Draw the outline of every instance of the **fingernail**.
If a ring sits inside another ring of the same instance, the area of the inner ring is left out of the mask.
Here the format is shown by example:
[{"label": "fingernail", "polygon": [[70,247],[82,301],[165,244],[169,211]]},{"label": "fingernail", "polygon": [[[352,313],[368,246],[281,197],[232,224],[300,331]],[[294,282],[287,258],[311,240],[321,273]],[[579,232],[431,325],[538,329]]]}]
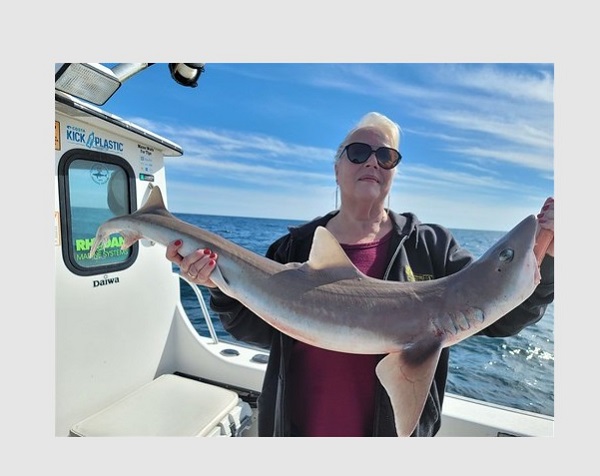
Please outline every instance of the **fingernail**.
[{"label": "fingernail", "polygon": [[215,266],[216,263],[215,260],[213,260],[211,259],[208,264],[212,267]]},{"label": "fingernail", "polygon": [[211,250],[209,249],[204,249],[203,253],[205,254],[203,255],[207,255],[211,254]]},{"label": "fingernail", "polygon": [[179,240],[179,239],[175,241],[174,244],[176,246],[180,246],[182,244],[182,240]]},{"label": "fingernail", "polygon": [[216,258],[216,253],[212,252],[210,255],[210,258]]}]

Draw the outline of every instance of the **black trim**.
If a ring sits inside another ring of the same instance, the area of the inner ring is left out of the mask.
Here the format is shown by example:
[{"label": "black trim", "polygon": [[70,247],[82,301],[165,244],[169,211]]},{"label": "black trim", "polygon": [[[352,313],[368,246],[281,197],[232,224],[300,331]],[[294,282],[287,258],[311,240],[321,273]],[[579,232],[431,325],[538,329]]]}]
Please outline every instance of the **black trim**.
[{"label": "black trim", "polygon": [[253,408],[257,408],[257,402],[260,392],[237,386],[213,380],[178,371],[176,371],[172,374],[205,383],[221,387],[236,392],[242,400],[246,402]]}]

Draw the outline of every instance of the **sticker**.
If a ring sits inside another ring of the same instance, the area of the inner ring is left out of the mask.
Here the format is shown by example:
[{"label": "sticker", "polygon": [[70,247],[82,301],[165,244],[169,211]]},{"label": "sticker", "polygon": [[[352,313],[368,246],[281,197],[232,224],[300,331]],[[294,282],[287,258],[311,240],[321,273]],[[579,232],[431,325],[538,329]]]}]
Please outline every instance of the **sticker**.
[{"label": "sticker", "polygon": [[139,179],[143,181],[154,182],[154,175],[150,174],[142,173],[139,174]]},{"label": "sticker", "polygon": [[61,241],[60,220],[60,212],[56,211],[54,212],[55,224],[55,246],[59,246],[61,245]]},{"label": "sticker", "polygon": [[109,173],[107,167],[102,164],[98,163],[91,166],[90,173],[91,177],[94,182],[101,185],[107,183],[109,177]]},{"label": "sticker", "polygon": [[60,127],[60,123],[59,121],[55,121],[55,150],[61,150]]},{"label": "sticker", "polygon": [[92,150],[96,150],[101,152],[120,153],[124,153],[124,143],[101,135],[104,133],[97,133],[94,131],[88,131],[83,127],[67,124],[66,127],[65,134],[67,142],[75,144],[81,147],[85,147]]},{"label": "sticker", "polygon": [[[151,175],[154,171],[154,157],[153,159],[154,152],[154,148],[138,144],[139,157],[140,161],[140,169],[143,175],[153,176]],[[140,179],[145,180],[140,177]]]}]

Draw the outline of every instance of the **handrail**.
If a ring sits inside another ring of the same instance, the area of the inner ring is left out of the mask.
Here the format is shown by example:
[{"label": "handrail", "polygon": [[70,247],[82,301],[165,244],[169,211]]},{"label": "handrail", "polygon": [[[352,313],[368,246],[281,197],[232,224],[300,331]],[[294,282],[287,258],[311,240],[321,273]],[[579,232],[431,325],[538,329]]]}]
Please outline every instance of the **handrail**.
[{"label": "handrail", "polygon": [[207,307],[203,296],[201,292],[196,284],[190,281],[182,275],[178,273],[174,273],[181,279],[190,285],[190,286],[196,295],[202,311],[203,316],[207,325],[210,335],[214,344],[220,343],[217,335],[213,324]]}]

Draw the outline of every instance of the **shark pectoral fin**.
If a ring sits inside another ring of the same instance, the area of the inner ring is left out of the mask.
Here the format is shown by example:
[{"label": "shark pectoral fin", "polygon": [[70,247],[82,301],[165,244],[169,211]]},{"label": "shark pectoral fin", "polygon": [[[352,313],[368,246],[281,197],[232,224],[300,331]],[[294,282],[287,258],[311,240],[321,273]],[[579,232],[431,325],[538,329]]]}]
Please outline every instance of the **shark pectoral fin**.
[{"label": "shark pectoral fin", "polygon": [[416,427],[424,407],[435,371],[441,350],[441,346],[433,346],[415,356],[415,349],[389,354],[380,361],[376,368],[376,374],[389,396],[394,414],[396,429],[398,436],[410,436]]}]

